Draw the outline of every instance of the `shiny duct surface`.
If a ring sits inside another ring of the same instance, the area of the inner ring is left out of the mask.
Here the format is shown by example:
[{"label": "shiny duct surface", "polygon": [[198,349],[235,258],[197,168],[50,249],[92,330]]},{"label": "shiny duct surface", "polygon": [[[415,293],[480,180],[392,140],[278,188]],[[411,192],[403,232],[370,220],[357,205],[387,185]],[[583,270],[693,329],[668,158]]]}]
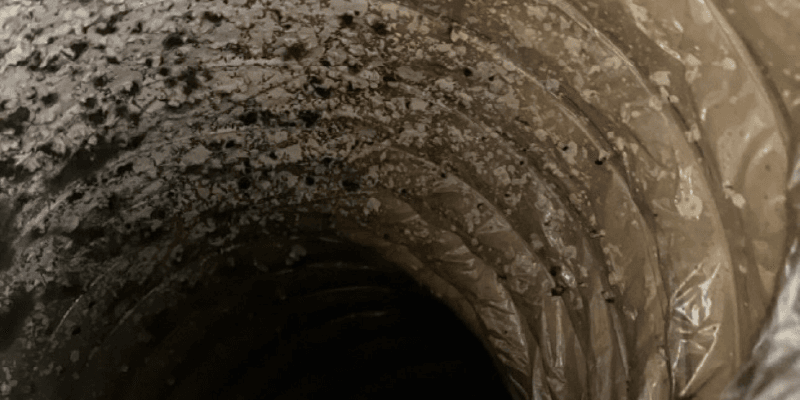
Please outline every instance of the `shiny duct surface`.
[{"label": "shiny duct surface", "polygon": [[[519,399],[716,399],[749,358],[777,292],[776,281],[794,237],[795,135],[800,116],[798,25],[800,10],[793,2],[701,0],[499,1],[236,0],[100,1],[4,1],[0,15],[0,395],[11,399],[224,398],[223,386],[255,398],[298,398],[321,392],[389,396],[446,396],[498,392],[499,380]],[[366,378],[347,382],[349,367]]]}]

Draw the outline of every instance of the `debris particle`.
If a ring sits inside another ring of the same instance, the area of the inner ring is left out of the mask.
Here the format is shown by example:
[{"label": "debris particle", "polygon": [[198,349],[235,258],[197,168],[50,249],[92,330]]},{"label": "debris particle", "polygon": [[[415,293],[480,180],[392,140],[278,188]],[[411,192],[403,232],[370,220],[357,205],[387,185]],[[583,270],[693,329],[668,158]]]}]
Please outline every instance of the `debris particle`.
[{"label": "debris particle", "polygon": [[202,145],[199,145],[187,153],[183,156],[182,161],[187,165],[196,165],[204,163],[212,153],[212,152]]},{"label": "debris particle", "polygon": [[663,86],[670,86],[670,80],[669,76],[671,71],[656,71],[649,77],[656,85]]}]

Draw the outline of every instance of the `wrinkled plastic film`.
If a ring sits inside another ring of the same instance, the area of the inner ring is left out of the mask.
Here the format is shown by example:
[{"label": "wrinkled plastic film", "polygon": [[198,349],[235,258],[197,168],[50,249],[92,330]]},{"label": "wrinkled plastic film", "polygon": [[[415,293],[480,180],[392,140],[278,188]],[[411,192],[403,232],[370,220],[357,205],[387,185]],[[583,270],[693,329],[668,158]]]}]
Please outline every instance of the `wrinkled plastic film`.
[{"label": "wrinkled plastic film", "polygon": [[[106,49],[88,52],[82,63],[114,57],[108,92],[92,74],[64,83],[62,101],[32,117],[71,138],[108,131],[109,138],[134,136],[115,98],[142,86],[139,100],[152,102],[142,113],[139,142],[93,169],[102,185],[80,175],[71,161],[43,151],[27,157],[24,150],[43,130],[1,143],[31,176],[4,183],[16,253],[1,272],[4,306],[15,307],[13,298],[27,298],[58,323],[50,338],[35,330],[2,353],[5,368],[13,361],[17,383],[29,378],[45,389],[59,386],[55,377],[24,375],[57,361],[89,376],[115,361],[102,355],[92,363],[69,355],[88,352],[89,343],[125,345],[122,328],[103,331],[101,310],[114,307],[118,293],[136,293],[124,306],[151,315],[180,297],[180,284],[205,280],[218,268],[213,251],[235,251],[253,228],[263,234],[258,271],[290,270],[308,255],[348,243],[374,252],[440,297],[482,340],[516,399],[715,399],[738,376],[727,397],[761,399],[770,387],[793,392],[781,379],[782,354],[796,320],[797,248],[784,260],[786,238],[795,234],[785,204],[794,204],[798,173],[789,173],[798,120],[797,68],[773,50],[782,48],[794,55],[795,9],[779,2],[633,1],[421,1],[308,1],[216,2],[206,5],[189,1],[110,6],[97,14],[70,9],[88,19],[120,13],[118,25],[147,31],[139,46],[127,48],[115,36]],[[66,278],[86,290],[67,311],[43,299]],[[31,73],[20,61],[27,44],[7,54],[5,83]],[[107,120],[95,111],[74,123],[69,115],[94,100],[122,115]],[[164,70],[139,60],[139,51],[149,51],[187,82],[167,79]],[[763,331],[779,270],[785,271],[773,319]],[[60,341],[74,326],[96,327],[78,338]],[[159,238],[141,249],[126,246],[152,234]],[[129,310],[117,325],[138,329]],[[114,238],[114,258],[105,256],[105,236]],[[794,34],[767,29],[773,20]],[[50,146],[69,146],[59,135]],[[95,389],[79,385],[75,396]],[[173,32],[191,32],[188,42]],[[293,24],[277,23],[292,14]]]}]

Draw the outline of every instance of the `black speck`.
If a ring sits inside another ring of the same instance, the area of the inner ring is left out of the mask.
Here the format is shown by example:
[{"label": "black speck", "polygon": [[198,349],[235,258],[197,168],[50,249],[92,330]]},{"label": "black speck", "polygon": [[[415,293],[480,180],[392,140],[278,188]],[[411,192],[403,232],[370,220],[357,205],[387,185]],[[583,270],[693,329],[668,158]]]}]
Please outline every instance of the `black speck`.
[{"label": "black speck", "polygon": [[138,34],[143,32],[143,25],[141,21],[137,22],[135,27],[132,29],[130,33],[133,34]]},{"label": "black speck", "polygon": [[172,33],[166,37],[162,43],[164,49],[168,51],[183,45],[184,42],[180,34],[176,33]]},{"label": "black speck", "polygon": [[303,110],[298,113],[299,118],[305,122],[306,128],[309,128],[315,124],[321,115],[319,112],[307,110]]},{"label": "black speck", "polygon": [[100,77],[96,77],[93,81],[93,86],[94,84],[95,88],[99,88],[103,87],[108,83],[108,79],[104,76],[98,76]]},{"label": "black speck", "polygon": [[93,109],[97,104],[97,102],[95,98],[93,97],[89,97],[83,102],[83,106],[88,109]]},{"label": "black speck", "polygon": [[151,58],[147,58],[145,61],[145,66],[149,68],[152,67],[153,61]]},{"label": "black speck", "polygon": [[101,109],[86,115],[87,120],[94,125],[100,125],[104,123],[106,117],[105,112]]},{"label": "black speck", "polygon": [[17,336],[21,334],[27,317],[34,310],[34,302],[32,298],[32,294],[24,294],[14,293],[9,300],[11,300],[9,310],[0,315],[0,324],[4,327],[0,334],[0,351],[6,351],[16,340]]},{"label": "black speck", "polygon": [[331,89],[329,88],[319,87],[315,87],[314,89],[316,94],[322,98],[326,99],[331,97]]},{"label": "black speck", "polygon": [[240,190],[245,190],[251,187],[251,182],[249,178],[245,177],[244,177],[238,180],[238,186]]},{"label": "black speck", "polygon": [[42,61],[42,56],[40,50],[36,50],[30,54],[26,59],[18,61],[16,64],[18,66],[27,66],[31,70],[37,70]]},{"label": "black speck", "polygon": [[52,56],[45,64],[43,68],[42,66],[42,71],[48,73],[53,73],[58,71],[61,67],[62,66],[56,62],[59,60],[58,56]]},{"label": "black speck", "polygon": [[96,32],[101,35],[106,35],[114,33],[117,31],[115,24],[119,21],[121,17],[128,13],[126,12],[123,12],[112,15],[106,23],[104,28],[96,28]]},{"label": "black speck", "polygon": [[68,197],[67,196],[67,201],[69,202],[73,202],[81,199],[82,197],[83,199],[84,193],[82,192],[75,192]]},{"label": "black speck", "polygon": [[514,118],[515,121],[527,127],[530,127],[530,123],[518,116]]},{"label": "black speck", "polygon": [[361,185],[357,182],[352,180],[346,179],[341,182],[342,186],[345,190],[349,192],[353,192],[359,190]]},{"label": "black speck", "polygon": [[355,65],[349,65],[348,67],[348,71],[353,74],[358,74],[361,70],[362,67],[358,64],[353,64]]},{"label": "black speck", "polygon": [[126,173],[126,172],[130,172],[133,171],[133,163],[131,162],[124,165],[117,167],[116,172],[117,175],[122,175]]},{"label": "black speck", "polygon": [[54,37],[51,37],[47,39],[47,44],[51,44],[54,43],[55,39]]},{"label": "black speck", "polygon": [[566,289],[560,286],[557,286],[551,290],[551,295],[554,296],[561,296],[564,292],[565,290]]},{"label": "black speck", "polygon": [[278,119],[279,116],[275,114],[268,110],[262,110],[260,114],[261,114],[261,119],[263,124],[266,125],[272,125],[275,120]]},{"label": "black speck", "polygon": [[340,19],[340,26],[349,26],[353,24],[354,17],[348,14],[344,14],[339,17]]},{"label": "black speck", "polygon": [[107,208],[112,211],[116,210],[120,202],[120,199],[117,194],[113,193],[108,194],[107,203]]},{"label": "black speck", "polygon": [[566,151],[569,150],[569,146],[566,145],[562,147],[562,151]]},{"label": "black speck", "polygon": [[240,116],[239,119],[242,123],[246,125],[250,125],[255,124],[258,120],[258,116],[257,112],[253,111],[247,113]]},{"label": "black speck", "polygon": [[599,165],[603,165],[604,161],[599,159],[597,160],[595,160],[595,164],[599,166]]},{"label": "black speck", "polygon": [[49,107],[56,103],[57,102],[59,97],[57,93],[53,92],[46,95],[41,98],[41,100],[45,107]]},{"label": "black speck", "polygon": [[135,126],[138,126],[141,118],[141,113],[138,113],[134,114],[129,114],[128,117],[129,121]]},{"label": "black speck", "polygon": [[119,64],[119,60],[115,57],[106,57],[107,62],[110,64]]},{"label": "black speck", "polygon": [[70,48],[74,55],[73,55],[72,59],[73,61],[78,59],[85,51],[88,47],[88,43],[84,42],[71,43]]},{"label": "black speck", "polygon": [[23,123],[27,121],[30,116],[30,112],[27,108],[23,107],[19,107],[5,119],[0,119],[0,131],[4,131],[8,129],[14,129],[14,134],[18,135],[23,132]]},{"label": "black speck", "polygon": [[317,76],[313,76],[309,78],[309,83],[313,85],[319,85],[323,83],[323,80]]},{"label": "black speck", "polygon": [[372,28],[377,34],[382,35],[387,35],[389,32],[385,23],[379,22],[372,25]]},{"label": "black speck", "polygon": [[489,82],[490,81],[494,81],[495,77],[493,74],[492,76],[488,77]]},{"label": "black speck", "polygon": [[225,148],[231,148],[235,146],[236,144],[236,142],[232,140],[230,140],[225,144]]},{"label": "black speck", "polygon": [[61,156],[56,152],[54,151],[52,143],[46,143],[42,145],[41,145],[36,148],[37,151],[41,151],[46,154],[50,156],[55,158]]},{"label": "black speck", "polygon": [[329,61],[325,60],[321,60],[320,63],[322,66],[326,66],[327,67],[331,66],[331,63]]},{"label": "black speck", "polygon": [[279,159],[278,158],[275,152],[273,151],[269,153],[269,155],[270,159],[275,160]]},{"label": "black speck", "polygon": [[189,95],[195,90],[199,88],[201,84],[200,80],[196,77],[197,70],[194,68],[188,68],[182,72],[178,79],[185,83],[183,90],[184,95]]},{"label": "black speck", "polygon": [[392,73],[391,73],[384,75],[383,78],[382,78],[384,82],[393,82],[397,81],[396,76]]},{"label": "black speck", "polygon": [[173,77],[170,77],[165,80],[165,85],[169,88],[175,87],[176,86],[178,82],[177,78]]},{"label": "black speck", "polygon": [[138,82],[134,81],[133,81],[129,90],[123,90],[122,93],[128,96],[135,96],[140,93],[140,86]]},{"label": "black speck", "polygon": [[328,157],[324,157],[321,161],[323,165],[328,165],[332,162],[332,158]]},{"label": "black speck", "polygon": [[151,213],[150,217],[156,220],[163,220],[167,215],[166,211],[162,209],[156,209]]},{"label": "black speck", "polygon": [[210,22],[216,26],[219,26],[224,18],[223,16],[211,12],[205,11],[202,17],[202,18]]},{"label": "black speck", "polygon": [[128,109],[125,105],[121,105],[117,107],[116,106],[115,111],[116,115],[122,118],[127,118],[129,113]]},{"label": "black speck", "polygon": [[305,183],[307,186],[311,186],[314,185],[315,181],[315,179],[311,176],[307,176],[305,179]]},{"label": "black speck", "polygon": [[305,46],[301,43],[297,43],[292,45],[287,49],[286,56],[287,59],[292,58],[290,59],[300,60],[306,55],[306,51]]}]

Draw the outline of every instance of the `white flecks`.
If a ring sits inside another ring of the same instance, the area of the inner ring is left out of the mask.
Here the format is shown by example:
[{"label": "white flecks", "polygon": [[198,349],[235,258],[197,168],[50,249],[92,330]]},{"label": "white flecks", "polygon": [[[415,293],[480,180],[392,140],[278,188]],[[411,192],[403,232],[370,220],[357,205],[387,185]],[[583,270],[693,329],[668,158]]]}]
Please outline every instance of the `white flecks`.
[{"label": "white flecks", "polygon": [[534,132],[534,134],[539,141],[544,142],[548,138],[548,134],[545,130],[541,129],[536,129]]},{"label": "white flecks", "polygon": [[380,208],[381,204],[381,202],[377,199],[373,197],[370,197],[367,202],[365,207],[364,210],[365,215],[369,215],[371,213],[378,212]]},{"label": "white flecks", "polygon": [[662,109],[663,104],[661,100],[658,96],[654,95],[655,96],[651,96],[648,102],[648,106],[654,110],[659,111],[663,110]]},{"label": "white flecks", "polygon": [[201,145],[196,147],[184,155],[182,159],[183,163],[187,165],[196,165],[204,163],[212,153],[208,149]]},{"label": "white flecks", "polygon": [[693,123],[689,131],[686,131],[685,134],[686,137],[688,142],[693,143],[698,142],[701,138],[699,127],[696,123]]},{"label": "white flecks", "polygon": [[560,84],[558,80],[550,78],[545,81],[545,87],[548,91],[553,92],[557,92],[560,86]]},{"label": "white flecks", "polygon": [[606,161],[610,155],[610,153],[604,149],[600,149],[598,153],[597,160],[602,163]]},{"label": "white flecks", "polygon": [[581,95],[584,101],[588,102],[592,102],[592,100],[599,99],[599,95],[597,91],[588,89],[585,89],[581,91]]},{"label": "white flecks", "polygon": [[576,162],[575,158],[578,154],[578,145],[574,141],[570,141],[569,143],[562,148],[562,155],[565,160],[570,164],[574,165]]},{"label": "white flecks", "polygon": [[651,82],[652,80],[656,85],[663,86],[670,86],[670,80],[669,76],[671,71],[657,71],[650,75]]},{"label": "white flecks", "polygon": [[728,71],[732,71],[736,70],[737,66],[735,60],[729,57],[726,57],[726,58],[722,60],[721,65],[724,70]]},{"label": "white flecks", "polygon": [[532,16],[536,18],[540,21],[542,21],[546,18],[548,14],[548,10],[547,6],[541,5],[543,6],[535,6],[526,3],[526,11],[528,16]]},{"label": "white flecks", "polygon": [[702,65],[702,63],[697,57],[690,53],[689,52],[684,59],[684,64],[689,67],[698,67]]},{"label": "white flecks", "polygon": [[641,6],[634,3],[630,0],[628,0],[627,3],[632,16],[633,16],[637,23],[640,24],[648,21],[648,13],[647,9]]},{"label": "white flecks", "polygon": [[675,200],[675,205],[679,214],[685,218],[692,219],[699,219],[703,209],[702,199],[694,193],[694,189],[692,180],[694,171],[693,167],[690,166],[686,168],[680,168],[680,178],[678,190]]},{"label": "white flecks", "polygon": [[737,208],[741,209],[745,206],[746,202],[745,198],[740,194],[736,192],[729,186],[724,186],[723,188],[726,198],[729,198]]},{"label": "white flecks", "polygon": [[577,288],[577,280],[572,272],[566,268],[562,268],[559,274],[559,279],[561,284],[565,286],[573,289]]},{"label": "white flecks", "polygon": [[443,78],[439,79],[435,82],[436,86],[441,90],[448,93],[453,91],[455,83],[452,78],[448,77],[447,78]]},{"label": "white flecks", "polygon": [[450,38],[452,42],[456,43],[460,40],[462,40],[466,41],[469,37],[467,33],[462,30],[458,29],[452,29]]},{"label": "white flecks", "polygon": [[747,268],[742,264],[738,264],[738,269],[740,273],[745,274],[747,273]]},{"label": "white flecks", "polygon": [[427,108],[428,104],[425,100],[418,98],[412,98],[410,102],[409,107],[411,110],[416,111],[423,111]]},{"label": "white flecks", "polygon": [[570,53],[574,58],[580,55],[581,46],[581,42],[579,39],[569,36],[567,36],[564,40],[565,47]]},{"label": "white flecks", "polygon": [[684,65],[687,67],[685,73],[685,78],[689,84],[693,83],[696,79],[700,77],[701,73],[700,74],[699,69],[702,63],[697,57],[690,53],[684,58]]},{"label": "white flecks", "polygon": [[285,156],[287,161],[292,163],[302,160],[302,150],[300,144],[296,144],[285,148],[280,152]]},{"label": "white flecks", "polygon": [[511,183],[511,179],[505,166],[501,166],[494,169],[493,173],[496,178],[501,185],[508,185]]},{"label": "white flecks", "polygon": [[618,69],[623,66],[623,61],[620,57],[613,55],[608,57],[603,60],[603,67],[609,68]]},{"label": "white flecks", "polygon": [[290,252],[287,257],[285,261],[287,265],[292,265],[307,255],[307,250],[302,245],[298,244],[294,244],[291,248]]},{"label": "white flecks", "polygon": [[348,12],[353,13],[357,12],[360,14],[365,14],[368,10],[368,2],[365,0],[331,0],[330,3],[330,7],[334,15],[339,15]]}]

